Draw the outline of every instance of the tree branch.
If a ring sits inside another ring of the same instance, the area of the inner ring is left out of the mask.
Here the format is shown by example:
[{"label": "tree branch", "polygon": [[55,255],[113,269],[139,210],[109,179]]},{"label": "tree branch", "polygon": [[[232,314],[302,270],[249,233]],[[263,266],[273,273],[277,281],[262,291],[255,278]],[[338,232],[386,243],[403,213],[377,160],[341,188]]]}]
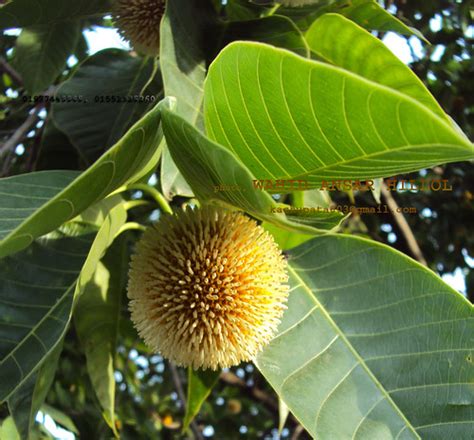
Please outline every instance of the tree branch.
[{"label": "tree branch", "polygon": [[387,204],[390,209],[394,219],[398,226],[406,241],[407,245],[415,259],[419,261],[422,265],[428,266],[427,262],[408,223],[403,214],[403,213],[398,210],[399,206],[385,185],[382,185],[381,192]]},{"label": "tree branch", "polygon": [[[178,370],[175,364],[169,361],[170,370],[175,387],[178,394],[179,398],[184,406],[186,408],[186,399],[181,380]],[[197,440],[204,440],[200,430],[195,421],[194,420],[190,423],[190,427],[194,435]]]},{"label": "tree branch", "polygon": [[[220,376],[220,380],[228,385],[240,387],[251,399],[261,402],[270,411],[279,417],[279,407],[277,401],[264,391],[254,386],[248,386],[246,382],[231,372],[222,372]],[[302,433],[306,432],[304,428],[294,416],[290,412],[288,419],[295,427],[295,431],[294,436],[297,432],[297,439]]]},{"label": "tree branch", "polygon": [[15,82],[20,86],[23,86],[23,81],[19,73],[8,63],[4,57],[0,57],[0,70],[4,72],[10,76],[13,80]]},{"label": "tree branch", "polygon": [[300,436],[304,431],[304,429],[302,425],[298,425],[295,429],[295,430],[291,438],[291,440],[298,440]]},{"label": "tree branch", "polygon": [[[13,134],[4,144],[0,146],[0,158],[5,154],[13,150],[24,138],[27,134],[36,124],[39,118],[38,114],[42,106],[35,106],[32,110],[23,124],[19,126]],[[10,165],[11,156],[5,159],[2,169],[2,175],[6,174]]]},{"label": "tree branch", "polygon": [[246,384],[246,382],[231,372],[222,372],[220,376],[220,380],[229,385],[236,386],[246,391],[249,396],[263,403],[270,411],[278,413],[278,403],[270,396],[262,390],[255,387],[251,387]]}]

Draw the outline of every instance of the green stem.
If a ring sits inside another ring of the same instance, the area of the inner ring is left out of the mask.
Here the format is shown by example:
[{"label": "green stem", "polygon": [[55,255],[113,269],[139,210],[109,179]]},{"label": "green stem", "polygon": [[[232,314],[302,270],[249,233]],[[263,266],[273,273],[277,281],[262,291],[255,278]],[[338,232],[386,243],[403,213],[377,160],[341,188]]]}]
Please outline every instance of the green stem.
[{"label": "green stem", "polygon": [[304,197],[304,192],[302,191],[294,191],[292,194],[292,198],[293,206],[300,208],[304,207],[305,202]]},{"label": "green stem", "polygon": [[149,205],[150,203],[150,202],[142,200],[132,200],[124,202],[124,207],[127,211],[136,207],[141,206]]},{"label": "green stem", "polygon": [[276,5],[275,5],[265,13],[265,17],[274,15],[280,7],[282,5],[277,3]]},{"label": "green stem", "polygon": [[135,183],[127,187],[128,190],[137,190],[145,192],[149,194],[157,203],[163,212],[167,213],[172,214],[173,212],[170,206],[162,194],[155,188],[146,184]]},{"label": "green stem", "polygon": [[127,222],[120,228],[116,236],[116,237],[128,230],[136,230],[145,231],[146,229],[146,227],[136,222]]},{"label": "green stem", "polygon": [[[159,62],[159,58],[155,57],[153,61],[153,69],[151,74],[144,86],[142,88],[139,96],[143,96],[146,90],[150,85],[153,81],[159,69],[160,64]],[[149,57],[147,57],[145,62],[148,62]]]}]

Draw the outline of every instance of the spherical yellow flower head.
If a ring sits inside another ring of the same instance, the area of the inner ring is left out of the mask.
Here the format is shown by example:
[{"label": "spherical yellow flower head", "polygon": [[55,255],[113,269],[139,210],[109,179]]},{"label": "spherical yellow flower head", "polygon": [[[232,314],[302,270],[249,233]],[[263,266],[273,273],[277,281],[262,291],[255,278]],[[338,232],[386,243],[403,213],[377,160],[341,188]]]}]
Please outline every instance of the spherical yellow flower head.
[{"label": "spherical yellow flower head", "polygon": [[128,291],[132,319],[139,333],[149,347],[178,364],[195,368],[214,369],[228,367],[253,359],[274,334],[284,311],[288,293],[286,261],[270,234],[252,220],[240,213],[213,207],[181,211],[171,215],[164,215],[156,225],[147,229],[137,246],[136,253],[132,258]]},{"label": "spherical yellow flower head", "polygon": [[138,51],[148,55],[154,56],[159,54],[160,38],[160,23],[165,10],[165,0],[115,0],[113,11],[114,21],[122,37],[130,41],[134,48]]}]

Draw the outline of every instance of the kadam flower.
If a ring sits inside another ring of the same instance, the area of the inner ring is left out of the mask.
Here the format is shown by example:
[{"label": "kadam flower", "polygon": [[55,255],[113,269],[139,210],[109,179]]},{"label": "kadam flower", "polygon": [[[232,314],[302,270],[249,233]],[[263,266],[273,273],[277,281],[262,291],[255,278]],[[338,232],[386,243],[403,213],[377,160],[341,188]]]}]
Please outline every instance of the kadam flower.
[{"label": "kadam flower", "polygon": [[120,33],[125,39],[129,40],[135,49],[148,55],[154,56],[159,53],[160,39],[160,23],[165,10],[165,0],[115,0],[113,11],[114,21]]},{"label": "kadam flower", "polygon": [[147,229],[139,242],[131,263],[128,291],[132,319],[139,333],[149,347],[180,365],[215,369],[232,366],[253,359],[274,334],[285,307],[288,291],[286,267],[286,261],[271,235],[249,218],[240,213],[208,206],[201,209],[189,209],[170,215],[165,213],[158,223]]}]

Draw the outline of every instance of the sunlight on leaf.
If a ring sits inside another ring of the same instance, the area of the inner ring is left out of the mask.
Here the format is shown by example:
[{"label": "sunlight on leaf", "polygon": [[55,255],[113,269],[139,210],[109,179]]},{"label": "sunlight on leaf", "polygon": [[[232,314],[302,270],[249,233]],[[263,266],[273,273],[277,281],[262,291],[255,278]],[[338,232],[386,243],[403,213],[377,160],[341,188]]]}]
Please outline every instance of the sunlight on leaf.
[{"label": "sunlight on leaf", "polygon": [[289,257],[291,289],[288,306],[276,336],[258,357],[257,365],[268,381],[298,419],[315,438],[389,439],[450,438],[463,438],[463,432],[470,419],[472,406],[469,402],[470,389],[474,375],[474,369],[468,360],[472,355],[472,307],[466,299],[452,289],[431,271],[391,248],[368,240],[340,235],[317,238],[291,251]]},{"label": "sunlight on leaf", "polygon": [[474,146],[456,131],[452,125],[410,97],[337,67],[314,61],[310,61],[286,51],[258,43],[237,43],[227,46],[212,64],[205,85],[205,112],[207,132],[210,138],[225,146],[239,158],[258,179],[305,179],[310,187],[318,187],[323,180],[342,179],[369,179],[389,176],[443,163],[474,159]]}]

